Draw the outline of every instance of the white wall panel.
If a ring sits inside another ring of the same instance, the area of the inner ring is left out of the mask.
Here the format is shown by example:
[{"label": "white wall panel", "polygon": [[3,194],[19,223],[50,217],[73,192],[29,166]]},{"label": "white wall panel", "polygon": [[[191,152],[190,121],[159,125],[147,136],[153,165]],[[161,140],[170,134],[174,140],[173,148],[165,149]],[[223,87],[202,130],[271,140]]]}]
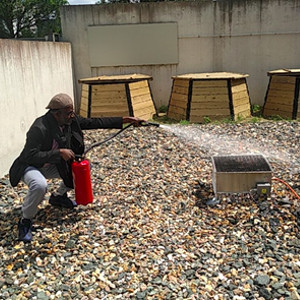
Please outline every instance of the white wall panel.
[{"label": "white wall panel", "polygon": [[152,23],[150,24],[138,24],[116,25],[92,26],[88,26],[88,44],[90,60],[90,65],[93,67],[107,66],[144,65],[167,64],[174,64],[178,63],[177,23]]}]

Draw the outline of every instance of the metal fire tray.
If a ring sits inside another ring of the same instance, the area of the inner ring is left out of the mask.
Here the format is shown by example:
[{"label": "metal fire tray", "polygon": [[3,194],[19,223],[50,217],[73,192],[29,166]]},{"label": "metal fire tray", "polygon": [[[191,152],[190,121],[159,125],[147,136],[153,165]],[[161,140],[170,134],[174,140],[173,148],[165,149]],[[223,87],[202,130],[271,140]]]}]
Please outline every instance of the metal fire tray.
[{"label": "metal fire tray", "polygon": [[214,193],[246,193],[257,187],[257,183],[269,183],[271,186],[272,174],[272,169],[268,162],[263,155],[256,155],[249,154],[245,155],[217,156],[212,156],[213,170],[213,181]]}]

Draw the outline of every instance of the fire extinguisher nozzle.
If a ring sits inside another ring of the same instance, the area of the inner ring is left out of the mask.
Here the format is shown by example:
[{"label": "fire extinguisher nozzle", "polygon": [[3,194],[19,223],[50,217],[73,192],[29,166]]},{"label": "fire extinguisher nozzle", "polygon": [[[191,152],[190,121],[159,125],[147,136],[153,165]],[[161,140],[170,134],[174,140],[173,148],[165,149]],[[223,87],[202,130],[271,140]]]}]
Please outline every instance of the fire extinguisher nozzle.
[{"label": "fire extinguisher nozzle", "polygon": [[141,126],[152,126],[159,127],[160,125],[160,124],[152,122],[143,122],[142,121]]}]

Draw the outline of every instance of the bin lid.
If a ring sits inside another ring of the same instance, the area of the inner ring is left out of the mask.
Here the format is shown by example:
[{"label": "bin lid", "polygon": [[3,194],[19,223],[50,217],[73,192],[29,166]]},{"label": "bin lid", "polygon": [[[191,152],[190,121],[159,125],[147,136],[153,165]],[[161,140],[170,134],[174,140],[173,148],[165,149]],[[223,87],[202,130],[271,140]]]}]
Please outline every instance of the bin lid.
[{"label": "bin lid", "polygon": [[270,76],[274,75],[289,76],[296,76],[300,75],[300,69],[290,69],[282,68],[284,69],[279,69],[270,71],[267,73],[269,77]]},{"label": "bin lid", "polygon": [[185,74],[174,76],[172,76],[172,79],[199,79],[203,80],[220,79],[238,79],[245,78],[249,76],[248,74],[235,73],[225,72],[214,72],[212,73],[197,73]]},{"label": "bin lid", "polygon": [[81,83],[91,84],[96,83],[117,83],[132,82],[144,80],[152,80],[152,77],[148,75],[142,74],[129,74],[125,75],[108,75],[110,76],[104,75],[96,77],[87,78],[79,79],[78,82]]}]

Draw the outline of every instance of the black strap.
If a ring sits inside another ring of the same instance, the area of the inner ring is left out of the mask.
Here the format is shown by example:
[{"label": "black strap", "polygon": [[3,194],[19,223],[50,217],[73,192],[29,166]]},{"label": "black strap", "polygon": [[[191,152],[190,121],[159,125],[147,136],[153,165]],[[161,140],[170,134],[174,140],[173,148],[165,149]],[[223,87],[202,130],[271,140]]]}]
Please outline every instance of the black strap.
[{"label": "black strap", "polygon": [[128,125],[113,135],[106,139],[102,141],[98,142],[95,143],[90,146],[83,154],[83,156],[87,156],[85,155],[94,148],[101,145],[102,144],[103,144],[114,138],[125,130],[134,125],[134,123],[132,123]]}]

